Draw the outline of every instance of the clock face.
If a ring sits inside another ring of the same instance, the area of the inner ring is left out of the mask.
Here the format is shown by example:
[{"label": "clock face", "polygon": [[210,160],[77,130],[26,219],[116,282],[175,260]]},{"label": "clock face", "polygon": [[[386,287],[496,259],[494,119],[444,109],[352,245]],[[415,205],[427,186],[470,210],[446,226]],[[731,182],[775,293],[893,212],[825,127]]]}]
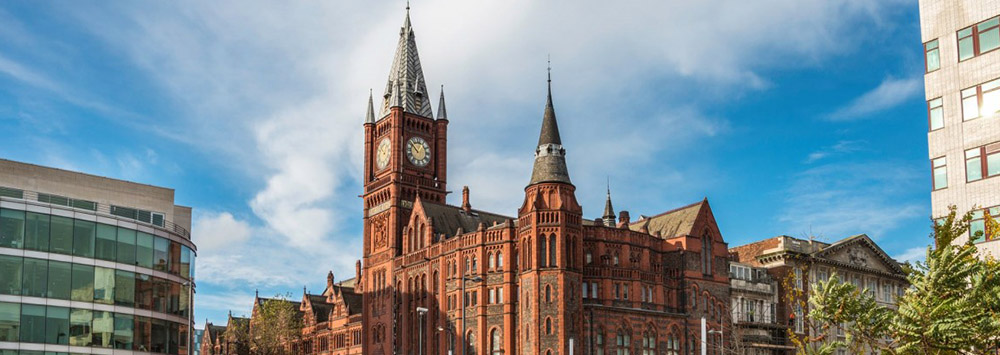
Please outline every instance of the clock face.
[{"label": "clock face", "polygon": [[406,151],[409,161],[413,164],[419,167],[424,167],[430,162],[430,147],[424,139],[419,137],[411,137],[406,144]]},{"label": "clock face", "polygon": [[380,170],[385,168],[389,162],[390,156],[391,145],[389,139],[385,137],[379,144],[377,148],[376,161],[376,167]]}]

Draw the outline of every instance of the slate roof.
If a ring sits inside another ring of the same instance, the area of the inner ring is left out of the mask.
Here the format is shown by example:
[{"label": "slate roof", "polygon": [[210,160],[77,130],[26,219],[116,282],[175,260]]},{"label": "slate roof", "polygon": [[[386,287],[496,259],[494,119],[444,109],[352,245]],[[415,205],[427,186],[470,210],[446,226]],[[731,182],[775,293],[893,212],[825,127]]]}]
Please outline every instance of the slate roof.
[{"label": "slate roof", "polygon": [[433,203],[422,199],[421,203],[427,216],[429,217],[433,224],[433,231],[435,235],[439,235],[443,234],[447,237],[455,236],[457,229],[460,228],[465,232],[477,231],[479,223],[484,223],[488,228],[495,223],[504,223],[506,220],[514,218],[477,210],[471,210],[467,213],[462,208],[455,206]]},{"label": "slate roof", "polygon": [[348,310],[348,315],[361,314],[363,307],[362,301],[363,301],[362,295],[357,293],[353,292],[353,288],[351,289],[346,289],[346,288],[342,290],[342,296],[344,300]]},{"label": "slate roof", "polygon": [[384,96],[389,104],[383,106],[379,117],[385,117],[389,112],[388,108],[398,106],[403,108],[404,112],[413,113],[424,117],[433,118],[433,113],[415,42],[415,36],[410,22],[409,9],[407,9],[407,13],[402,27],[401,27],[399,40],[390,71]]},{"label": "slate roof", "polygon": [[571,183],[565,159],[565,150],[562,146],[557,121],[552,102],[551,87],[551,77],[548,86],[548,95],[543,117],[542,125],[539,137],[538,146],[535,152],[535,156],[531,179],[529,185],[547,182]]},{"label": "slate roof", "polygon": [[328,321],[333,305],[326,303],[326,297],[322,295],[318,295],[306,294],[307,297],[310,303],[313,315],[317,323],[320,323]]},{"label": "slate roof", "polygon": [[651,217],[644,217],[637,221],[630,223],[629,229],[639,231],[645,228],[649,234],[654,235],[658,232],[662,238],[670,238],[685,235],[696,235],[693,230],[695,222],[700,212],[707,204],[707,200],[703,200],[698,202],[685,206]]},{"label": "slate roof", "polygon": [[223,334],[226,330],[226,326],[223,326],[209,325],[208,333],[210,336],[212,344],[216,344],[218,340],[219,335]]}]

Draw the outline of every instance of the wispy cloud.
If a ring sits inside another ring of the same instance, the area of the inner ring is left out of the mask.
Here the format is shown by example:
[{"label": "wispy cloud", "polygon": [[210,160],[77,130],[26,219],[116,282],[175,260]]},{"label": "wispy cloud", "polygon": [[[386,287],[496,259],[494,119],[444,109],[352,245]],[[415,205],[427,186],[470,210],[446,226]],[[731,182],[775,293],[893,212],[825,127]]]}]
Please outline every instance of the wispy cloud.
[{"label": "wispy cloud", "polygon": [[828,157],[860,151],[868,143],[864,141],[846,140],[842,140],[831,146],[816,151],[809,154],[806,160],[806,163],[813,163],[817,161]]},{"label": "wispy cloud", "polygon": [[914,191],[919,191],[922,171],[909,166],[886,162],[827,164],[809,169],[793,177],[789,187],[785,192],[785,207],[777,214],[777,219],[790,233],[821,236],[836,239],[851,235],[864,233],[876,239],[883,237],[886,232],[898,227],[904,222],[918,219],[928,212],[926,207],[907,197]]},{"label": "wispy cloud", "polygon": [[923,80],[919,77],[906,78],[900,79],[889,77],[881,82],[879,86],[858,97],[834,112],[828,115],[828,119],[835,121],[848,121],[866,118],[873,114],[887,110],[909,101],[923,92]]},{"label": "wispy cloud", "polygon": [[892,257],[900,262],[909,262],[911,263],[919,261],[924,261],[926,257],[927,249],[926,245],[925,246],[917,247],[910,248],[904,251],[900,254]]}]

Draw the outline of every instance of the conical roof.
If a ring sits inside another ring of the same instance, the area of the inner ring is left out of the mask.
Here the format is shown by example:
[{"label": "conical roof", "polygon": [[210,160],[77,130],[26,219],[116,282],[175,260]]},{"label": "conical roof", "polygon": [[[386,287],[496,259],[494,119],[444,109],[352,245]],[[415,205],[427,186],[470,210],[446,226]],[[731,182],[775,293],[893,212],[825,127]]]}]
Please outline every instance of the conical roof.
[{"label": "conical roof", "polygon": [[562,145],[552,101],[551,78],[551,74],[549,74],[548,85],[548,93],[547,100],[543,116],[543,120],[537,148],[535,154],[535,158],[530,185],[545,182],[557,182],[571,184],[565,159],[565,150]]},{"label": "conical roof", "polygon": [[390,107],[402,107],[404,111],[433,119],[433,113],[427,92],[426,85],[421,66],[409,15],[409,7],[406,16],[400,31],[400,37],[389,74],[384,99],[387,104],[383,105],[379,118],[388,115]]}]

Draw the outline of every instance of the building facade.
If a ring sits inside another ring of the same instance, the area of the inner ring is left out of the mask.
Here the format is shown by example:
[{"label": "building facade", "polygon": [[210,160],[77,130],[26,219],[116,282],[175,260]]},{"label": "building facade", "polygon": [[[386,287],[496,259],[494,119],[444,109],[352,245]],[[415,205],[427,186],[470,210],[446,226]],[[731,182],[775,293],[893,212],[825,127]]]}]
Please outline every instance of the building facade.
[{"label": "building facade", "polygon": [[[723,327],[729,300],[728,251],[706,199],[656,216],[631,220],[627,211],[616,217],[609,200],[603,217],[585,220],[566,163],[568,148],[562,144],[553,103],[551,79],[537,146],[525,148],[525,155],[534,150],[534,167],[523,193],[523,205],[509,215],[473,209],[471,193],[464,187],[461,206],[446,205],[447,185],[448,117],[442,91],[435,117],[416,47],[414,32],[407,13],[379,110],[370,97],[364,128],[364,269],[353,291],[362,296],[363,351],[367,354],[647,354],[681,354],[701,347],[700,318],[705,317],[713,330]],[[706,342],[714,349],[722,348],[721,338],[713,337]]]},{"label": "building facade", "polygon": [[194,273],[195,246],[190,237],[191,208],[174,204],[174,190],[6,160],[0,160],[0,354],[173,354],[187,354],[193,338],[190,334]]},{"label": "building facade", "polygon": [[778,309],[780,304],[779,281],[772,277],[767,268],[753,266],[749,264],[732,261],[730,267],[731,316],[734,342],[739,354],[750,355],[774,355],[791,353],[795,348],[791,346],[787,336],[788,326],[787,322],[780,319]]},{"label": "building facade", "polygon": [[[833,243],[827,243],[784,236],[771,238],[730,249],[733,258],[738,264],[767,269],[768,277],[776,281],[778,305],[774,314],[779,324],[784,324],[798,336],[815,336],[819,325],[810,323],[806,316],[808,312],[808,296],[812,284],[819,280],[828,280],[834,273],[842,282],[850,282],[859,289],[872,294],[880,305],[894,307],[896,298],[900,296],[908,285],[905,273],[898,262],[891,258],[866,235],[862,234],[846,238]],[[835,325],[826,339],[846,340],[845,334]],[[795,351],[783,352],[775,354],[791,354]]]},{"label": "building facade", "polygon": [[947,215],[949,205],[956,205],[959,214],[974,210],[975,217],[969,237],[956,239],[955,243],[963,243],[970,237],[978,239],[980,251],[1000,257],[1000,242],[974,236],[984,230],[984,214],[988,212],[994,216],[1000,214],[1000,177],[1000,150],[1000,49],[1000,0],[919,0],[920,22],[925,55],[925,94],[927,102],[929,130],[928,137],[930,168],[932,172],[932,213],[935,218]]}]

